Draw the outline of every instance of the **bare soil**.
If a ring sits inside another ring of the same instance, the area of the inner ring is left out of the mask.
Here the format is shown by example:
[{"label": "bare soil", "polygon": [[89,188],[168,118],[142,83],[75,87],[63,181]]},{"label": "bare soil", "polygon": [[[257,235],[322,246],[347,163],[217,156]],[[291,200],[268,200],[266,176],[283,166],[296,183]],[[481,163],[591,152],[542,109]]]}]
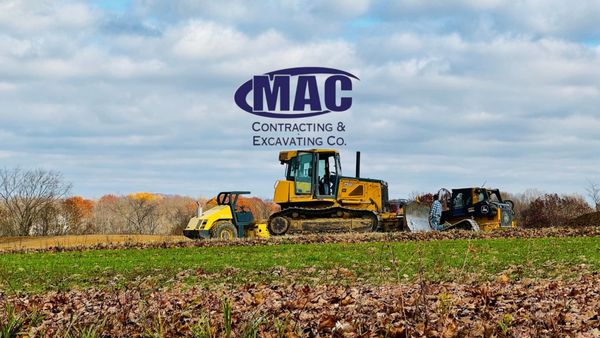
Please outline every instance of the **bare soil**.
[{"label": "bare soil", "polygon": [[593,212],[591,213],[585,214],[575,218],[570,221],[569,220],[568,226],[571,227],[583,227],[587,226],[600,227],[600,212]]}]

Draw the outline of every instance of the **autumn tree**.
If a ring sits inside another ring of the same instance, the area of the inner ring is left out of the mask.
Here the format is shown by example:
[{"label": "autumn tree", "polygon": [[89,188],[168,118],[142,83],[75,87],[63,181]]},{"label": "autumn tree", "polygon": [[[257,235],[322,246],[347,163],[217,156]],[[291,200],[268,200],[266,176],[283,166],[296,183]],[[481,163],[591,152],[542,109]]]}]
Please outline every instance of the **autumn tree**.
[{"label": "autumn tree", "polygon": [[91,219],[94,203],[92,200],[86,199],[80,196],[74,196],[65,199],[62,203],[63,214],[65,219],[67,228],[66,232],[73,234],[86,234],[94,232],[92,225]]},{"label": "autumn tree", "polygon": [[7,215],[5,222],[6,229],[2,232],[25,236],[30,235],[34,226],[39,219],[43,210],[47,210],[59,200],[68,194],[71,188],[70,184],[65,182],[61,174],[54,171],[47,171],[42,169],[30,170],[18,169],[0,169],[0,202]]}]

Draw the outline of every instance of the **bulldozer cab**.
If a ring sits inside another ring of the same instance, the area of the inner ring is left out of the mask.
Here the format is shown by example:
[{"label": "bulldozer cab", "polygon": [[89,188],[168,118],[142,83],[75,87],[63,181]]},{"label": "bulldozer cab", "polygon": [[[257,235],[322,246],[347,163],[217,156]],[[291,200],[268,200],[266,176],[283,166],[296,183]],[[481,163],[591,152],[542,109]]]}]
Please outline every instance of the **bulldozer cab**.
[{"label": "bulldozer cab", "polygon": [[341,175],[341,166],[338,152],[333,150],[315,150],[311,151],[299,151],[290,156],[289,160],[281,161],[287,164],[286,171],[286,180],[294,182],[295,195],[304,195],[315,196],[318,198],[324,198],[336,196],[338,185],[338,179]]},{"label": "bulldozer cab", "polygon": [[233,218],[232,220],[234,225],[238,230],[238,236],[243,237],[245,227],[254,223],[254,218],[252,212],[246,207],[237,205],[238,199],[240,195],[247,194],[251,193],[248,191],[232,191],[228,192],[222,192],[218,194],[216,200],[218,205],[225,205],[230,207]]}]

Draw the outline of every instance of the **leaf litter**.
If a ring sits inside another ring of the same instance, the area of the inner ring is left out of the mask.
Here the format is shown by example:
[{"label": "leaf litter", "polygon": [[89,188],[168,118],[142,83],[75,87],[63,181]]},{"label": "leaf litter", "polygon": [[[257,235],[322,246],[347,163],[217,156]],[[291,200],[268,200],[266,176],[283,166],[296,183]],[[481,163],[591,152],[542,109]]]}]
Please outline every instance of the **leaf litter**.
[{"label": "leaf litter", "polygon": [[247,337],[249,331],[260,337],[410,337],[416,336],[439,337],[524,337],[561,336],[598,337],[600,333],[600,275],[596,273],[585,273],[574,279],[528,279],[513,281],[504,272],[493,282],[451,282],[435,283],[424,281],[402,284],[389,284],[377,286],[365,284],[338,285],[322,284],[318,285],[294,284],[285,285],[247,284],[242,286],[213,289],[175,284],[169,287],[148,287],[143,284],[118,291],[98,288],[44,293],[35,295],[16,295],[0,294],[0,309],[11,309],[22,320],[21,333],[39,336],[67,336],[85,328],[93,328],[101,336],[121,336],[138,337],[152,335],[165,337],[194,336],[201,328],[211,336],[226,336],[229,331],[232,337]]}]

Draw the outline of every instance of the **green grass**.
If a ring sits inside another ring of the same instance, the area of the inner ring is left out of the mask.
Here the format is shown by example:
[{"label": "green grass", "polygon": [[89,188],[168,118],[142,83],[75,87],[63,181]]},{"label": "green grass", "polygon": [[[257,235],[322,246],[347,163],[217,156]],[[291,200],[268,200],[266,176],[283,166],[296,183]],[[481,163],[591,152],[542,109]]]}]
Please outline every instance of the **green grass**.
[{"label": "green grass", "polygon": [[[493,279],[502,272],[515,279],[527,277],[571,277],[580,272],[600,271],[600,237],[572,237],[564,238],[462,240],[453,240],[418,242],[367,243],[349,244],[299,244],[264,246],[201,247],[159,249],[100,250],[77,252],[0,254],[0,290],[5,292],[22,291],[34,293],[49,290],[64,290],[94,286],[116,288],[143,283],[152,286],[169,285],[178,280],[191,284],[210,286],[237,285],[245,283],[288,283],[292,282],[319,283],[369,283],[378,284],[411,281],[422,276],[434,281],[444,281],[473,279],[484,280]],[[191,270],[186,274],[176,275],[183,270]],[[199,268],[203,273],[196,273]]]}]

